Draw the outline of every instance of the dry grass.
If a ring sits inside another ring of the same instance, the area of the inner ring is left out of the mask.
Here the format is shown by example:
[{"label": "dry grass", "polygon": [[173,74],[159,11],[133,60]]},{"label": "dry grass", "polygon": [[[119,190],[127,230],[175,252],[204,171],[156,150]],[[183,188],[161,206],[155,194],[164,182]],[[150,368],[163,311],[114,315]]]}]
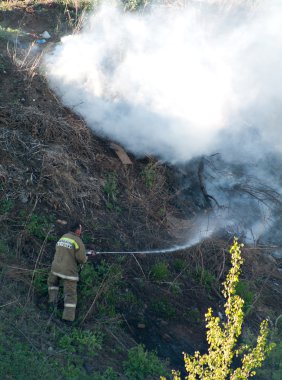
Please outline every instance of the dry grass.
[{"label": "dry grass", "polygon": [[17,8],[33,6],[37,4],[48,5],[56,4],[60,4],[69,7],[77,8],[82,7],[86,7],[90,6],[93,2],[92,0],[42,0],[38,1],[32,0],[2,0],[0,4],[0,10],[10,10],[14,8]]},{"label": "dry grass", "polygon": [[[77,208],[84,213],[88,212],[99,204],[101,193],[99,182],[89,171],[95,161],[95,148],[90,130],[86,128],[82,122],[57,118],[42,112],[35,107],[21,107],[12,109],[9,115],[9,127],[1,129],[0,134],[1,150],[20,167],[29,166],[29,175],[28,184],[33,188],[33,192],[48,203],[55,209],[65,209],[72,214]],[[7,182],[6,168],[2,167],[1,172],[1,178],[8,188],[12,181],[14,190],[14,199],[18,196],[25,176],[21,171]]]}]

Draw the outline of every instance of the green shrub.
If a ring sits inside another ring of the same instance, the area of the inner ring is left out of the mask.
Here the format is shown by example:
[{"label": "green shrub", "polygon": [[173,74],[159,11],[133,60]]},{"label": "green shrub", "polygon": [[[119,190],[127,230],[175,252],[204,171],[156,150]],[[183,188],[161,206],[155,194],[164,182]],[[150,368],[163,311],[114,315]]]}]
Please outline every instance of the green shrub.
[{"label": "green shrub", "polygon": [[244,304],[243,311],[247,314],[250,310],[252,306],[254,299],[254,294],[250,289],[248,281],[240,280],[237,285],[236,288],[236,293],[244,300]]},{"label": "green shrub", "polygon": [[58,346],[62,349],[66,350],[70,354],[74,353],[85,354],[92,356],[97,355],[98,351],[102,348],[103,335],[99,332],[93,332],[89,330],[84,330],[77,328],[72,328],[72,330],[66,334],[61,337],[58,342]]},{"label": "green shrub", "polygon": [[9,212],[13,209],[14,205],[14,201],[10,199],[5,199],[0,201],[0,214],[4,214]]},{"label": "green shrub", "polygon": [[158,379],[160,375],[166,376],[168,373],[165,363],[161,362],[156,353],[154,352],[149,352],[145,350],[143,345],[139,345],[129,350],[128,355],[128,359],[123,363],[125,374],[131,380],[145,380],[151,376],[150,378]]},{"label": "green shrub", "polygon": [[153,163],[149,163],[144,169],[141,174],[144,180],[145,184],[148,189],[151,189],[153,186],[156,180],[156,178],[157,172],[154,164]]},{"label": "green shrub", "polygon": [[78,380],[76,379],[83,380],[90,380],[90,377],[86,374],[85,370],[82,366],[82,362],[78,360],[78,356],[73,358],[68,360],[64,363],[64,366],[61,371],[61,377],[63,380],[67,379],[68,380]]},{"label": "green shrub", "polygon": [[171,284],[170,289],[170,291],[173,293],[171,294],[180,295],[182,294],[182,290],[180,286],[181,285],[176,282],[175,282]]},{"label": "green shrub", "polygon": [[100,317],[104,316],[109,317],[116,316],[116,308],[117,304],[120,300],[119,297],[120,289],[122,286],[121,277],[122,279],[122,270],[120,265],[106,263],[104,260],[95,267],[90,263],[86,264],[81,272],[78,290],[79,309],[83,312],[87,312],[95,299],[95,308]]},{"label": "green shrub", "polygon": [[158,210],[158,214],[161,218],[165,216],[167,212],[166,207],[162,207]]},{"label": "green shrub", "polygon": [[173,265],[175,270],[180,272],[182,270],[185,268],[185,261],[183,259],[177,258],[173,261]]},{"label": "green shrub", "polygon": [[166,319],[170,319],[174,317],[176,313],[174,308],[173,307],[166,298],[161,300],[155,301],[151,304],[151,310],[159,317]]},{"label": "green shrub", "polygon": [[273,349],[266,360],[263,368],[258,370],[257,372],[256,379],[259,380],[281,380],[282,378],[282,342],[279,342]]},{"label": "green shrub", "polygon": [[41,296],[47,296],[48,292],[47,281],[48,274],[48,270],[46,269],[40,269],[42,270],[37,270],[34,275],[33,281],[33,285],[36,292]]},{"label": "green shrub", "polygon": [[158,262],[152,267],[151,272],[150,274],[152,279],[156,281],[163,281],[167,279],[169,277],[170,273],[169,269],[168,268],[168,264],[164,262]]},{"label": "green shrub", "polygon": [[197,323],[198,324],[202,323],[201,322],[201,316],[200,311],[196,308],[190,308],[185,311],[184,316],[193,324]]},{"label": "green shrub", "polygon": [[92,298],[94,293],[95,295],[95,281],[97,281],[97,274],[94,267],[91,263],[86,263],[88,264],[84,265],[81,271],[80,276],[80,281],[78,284],[78,291],[79,297],[78,297],[83,303],[87,301],[91,296]]},{"label": "green shrub", "polygon": [[112,368],[109,368],[105,370],[103,374],[99,373],[93,373],[91,377],[91,380],[118,380],[119,378],[119,377],[114,371]]},{"label": "green shrub", "polygon": [[[238,244],[237,239],[234,239],[234,243],[230,250],[231,256],[231,268],[223,285],[223,294],[226,302],[224,306],[225,310],[226,321],[222,322],[220,318],[213,315],[213,311],[210,307],[205,315],[206,323],[208,348],[207,352],[202,354],[197,350],[193,356],[188,354],[184,354],[185,367],[187,374],[186,379],[193,380],[199,379],[204,380],[246,380],[256,374],[255,369],[260,367],[267,356],[273,348],[273,344],[269,344],[268,337],[269,333],[268,322],[265,320],[261,323],[256,345],[253,349],[248,345],[238,346],[238,339],[241,334],[244,317],[243,307],[244,303],[243,299],[236,294],[236,288],[239,281],[239,277],[243,260],[241,256],[241,247],[243,246]],[[179,371],[172,371],[173,380],[181,380]],[[234,356],[239,357],[234,364]],[[164,376],[160,378],[164,380]]]},{"label": "green shrub", "polygon": [[54,359],[50,358],[46,362],[46,358],[40,353],[32,348],[27,344],[21,343],[10,337],[8,338],[4,336],[3,332],[0,332],[0,379],[27,380],[37,380],[40,378],[46,380],[53,380],[57,378],[57,368],[58,364]]},{"label": "green shrub", "polygon": [[213,284],[215,283],[216,279],[216,277],[209,271],[204,268],[199,268],[194,272],[194,276],[197,281],[203,286],[207,292],[211,292]]},{"label": "green shrub", "polygon": [[275,327],[276,325],[276,333],[280,338],[282,335],[282,313],[276,320]]},{"label": "green shrub", "polygon": [[116,300],[114,292],[109,291],[103,295],[103,302],[98,302],[97,305],[97,313],[100,317],[103,316],[107,317],[108,318],[113,318],[117,316],[117,312],[116,307],[117,300]]},{"label": "green shrub", "polygon": [[117,175],[116,173],[112,172],[107,175],[103,188],[104,192],[105,193],[107,198],[106,201],[106,207],[110,210],[116,209],[120,210],[119,209],[116,205],[117,199],[119,192],[118,186]]},{"label": "green shrub", "polygon": [[123,302],[131,305],[135,304],[136,306],[140,300],[138,302],[138,300],[135,294],[130,290],[126,290],[124,293],[123,291],[120,297],[121,302]]},{"label": "green shrub", "polygon": [[[43,215],[32,214],[28,222],[26,227],[29,233],[33,236],[41,240],[44,240],[52,225],[54,221],[54,217],[53,215],[41,216]],[[54,240],[50,235],[49,240]]]},{"label": "green shrub", "polygon": [[83,242],[86,244],[91,244],[95,243],[95,239],[93,235],[87,233],[83,233]]},{"label": "green shrub", "polygon": [[0,240],[0,253],[8,254],[7,253],[9,252],[9,248],[6,243],[2,240]]}]

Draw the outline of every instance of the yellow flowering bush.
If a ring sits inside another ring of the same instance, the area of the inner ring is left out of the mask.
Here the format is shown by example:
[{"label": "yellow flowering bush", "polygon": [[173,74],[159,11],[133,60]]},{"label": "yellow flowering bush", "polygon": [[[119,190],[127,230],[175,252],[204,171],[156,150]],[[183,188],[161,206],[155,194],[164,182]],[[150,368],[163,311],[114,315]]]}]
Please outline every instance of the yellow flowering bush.
[{"label": "yellow flowering bush", "polygon": [[[244,314],[243,310],[244,302],[242,298],[236,294],[236,290],[243,261],[241,254],[241,249],[242,245],[234,237],[234,243],[230,250],[232,266],[223,285],[223,294],[226,300],[224,307],[226,319],[223,323],[219,317],[214,317],[211,307],[205,315],[207,332],[208,352],[204,354],[200,354],[200,352],[195,352],[193,356],[184,353],[185,368],[187,372],[186,380],[224,380],[228,379],[233,380],[244,380],[255,375],[254,369],[260,367],[266,356],[274,346],[268,343],[268,323],[265,319],[261,324],[256,346],[252,348],[246,345],[238,348],[237,342],[242,330],[242,326],[244,318]],[[231,366],[233,361],[234,356],[241,356],[241,366],[235,369]],[[172,371],[173,380],[182,380],[178,371]],[[166,380],[162,376],[161,380]]]}]

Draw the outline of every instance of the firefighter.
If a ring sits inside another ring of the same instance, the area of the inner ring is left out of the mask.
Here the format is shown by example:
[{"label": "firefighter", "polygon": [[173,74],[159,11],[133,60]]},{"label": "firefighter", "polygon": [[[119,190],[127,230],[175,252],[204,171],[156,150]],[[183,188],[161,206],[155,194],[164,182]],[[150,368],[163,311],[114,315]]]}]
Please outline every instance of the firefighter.
[{"label": "firefighter", "polygon": [[[56,250],[49,275],[48,282],[49,304],[54,305],[57,303],[60,280],[63,284],[64,296],[64,309],[62,319],[70,324],[73,320],[74,322],[77,303],[77,283],[79,280],[79,274],[80,266],[87,262],[87,257],[85,247],[80,237],[82,232],[82,227],[79,222],[75,222],[70,226],[70,231],[60,238],[56,245]],[[92,256],[96,254],[92,250],[89,254]]]}]

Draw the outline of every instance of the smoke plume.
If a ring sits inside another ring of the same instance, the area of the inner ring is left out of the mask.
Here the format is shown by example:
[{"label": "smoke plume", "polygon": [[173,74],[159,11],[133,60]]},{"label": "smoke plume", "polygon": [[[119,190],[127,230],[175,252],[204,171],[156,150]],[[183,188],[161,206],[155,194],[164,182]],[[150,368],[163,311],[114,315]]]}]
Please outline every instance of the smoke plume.
[{"label": "smoke plume", "polygon": [[[241,166],[241,177],[234,168],[225,170],[233,174],[223,177],[224,185],[211,180],[209,189],[221,198],[219,202],[229,202],[230,188],[252,184],[256,186],[263,181],[272,184],[276,192],[281,188],[280,178],[275,177],[276,168],[280,166],[280,156],[282,152],[281,114],[282,84],[282,2],[278,0],[252,1],[197,0],[186,2],[186,7],[170,7],[154,6],[142,13],[123,12],[119,6],[103,5],[99,11],[89,17],[80,33],[64,37],[59,45],[44,59],[49,83],[65,104],[81,115],[95,132],[102,136],[118,142],[136,155],[152,154],[170,163],[184,164],[194,157],[219,153],[224,161]],[[239,200],[240,196],[238,191],[233,199]],[[253,213],[262,217],[263,211]]]}]

